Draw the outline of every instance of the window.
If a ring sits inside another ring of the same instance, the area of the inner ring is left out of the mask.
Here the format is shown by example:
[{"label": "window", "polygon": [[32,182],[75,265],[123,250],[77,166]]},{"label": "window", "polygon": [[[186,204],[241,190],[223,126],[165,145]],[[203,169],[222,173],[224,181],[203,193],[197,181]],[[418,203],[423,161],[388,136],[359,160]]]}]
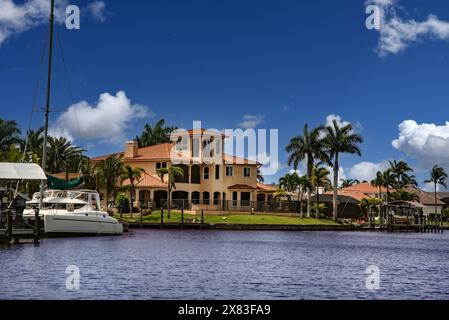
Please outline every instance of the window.
[{"label": "window", "polygon": [[237,206],[238,193],[235,191],[232,193],[232,200],[233,206]]},{"label": "window", "polygon": [[157,162],[156,165],[156,170],[158,170],[162,168],[166,168],[167,167],[167,163],[166,162],[162,162],[161,164],[161,162]]},{"label": "window", "polygon": [[179,151],[184,151],[188,149],[188,144],[189,140],[190,139],[186,138],[179,137],[179,138],[176,144],[176,150]]},{"label": "window", "polygon": [[203,178],[206,180],[210,179],[209,178],[209,167],[205,167],[204,169],[204,173]]},{"label": "window", "polygon": [[247,167],[245,167],[244,170],[244,177],[250,177],[251,175],[251,168]]},{"label": "window", "polygon": [[195,157],[199,157],[200,153],[199,146],[200,148],[200,140],[198,138],[194,138],[196,139],[193,139],[192,152],[192,156]]},{"label": "window", "polygon": [[251,196],[250,192],[241,192],[241,206],[249,206],[250,204],[250,196]]},{"label": "window", "polygon": [[218,180],[220,179],[220,165],[216,165],[215,168],[215,179]]},{"label": "window", "polygon": [[210,196],[209,192],[203,192],[203,204],[208,205],[210,202]]},{"label": "window", "polygon": [[227,166],[226,169],[226,176],[233,176],[233,167],[229,166]]}]

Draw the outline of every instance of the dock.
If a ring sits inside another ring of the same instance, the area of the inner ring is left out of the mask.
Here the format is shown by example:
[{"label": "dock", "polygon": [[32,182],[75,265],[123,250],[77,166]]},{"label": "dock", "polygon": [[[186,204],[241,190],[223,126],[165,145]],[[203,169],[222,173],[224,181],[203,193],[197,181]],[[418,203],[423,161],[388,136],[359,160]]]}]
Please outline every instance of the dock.
[{"label": "dock", "polygon": [[39,210],[36,210],[35,221],[38,222],[34,224],[34,226],[25,224],[21,215],[12,210],[6,210],[1,212],[0,219],[0,244],[9,244],[13,243],[18,244],[24,242],[28,243],[32,240],[35,244],[39,244],[41,237],[44,233],[44,231],[41,226],[39,212]]}]

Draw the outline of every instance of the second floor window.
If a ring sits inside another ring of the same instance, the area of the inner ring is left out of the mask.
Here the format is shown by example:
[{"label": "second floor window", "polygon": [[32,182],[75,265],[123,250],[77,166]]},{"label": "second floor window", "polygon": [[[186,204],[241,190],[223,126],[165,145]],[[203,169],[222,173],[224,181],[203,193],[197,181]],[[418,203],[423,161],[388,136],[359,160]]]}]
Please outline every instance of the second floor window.
[{"label": "second floor window", "polygon": [[220,165],[216,165],[215,168],[215,179],[218,180],[220,179]]},{"label": "second floor window", "polygon": [[164,162],[160,163],[162,162],[157,162],[156,165],[156,170],[158,170],[162,168],[166,168],[167,167],[167,163]]},{"label": "second floor window", "polygon": [[250,168],[246,167],[244,169],[244,177],[249,177],[251,176],[251,172]]},{"label": "second floor window", "polygon": [[209,179],[209,168],[207,167],[204,168],[204,173],[203,177],[205,180]]},{"label": "second floor window", "polygon": [[226,176],[233,176],[233,167],[229,166],[227,166],[226,169]]}]

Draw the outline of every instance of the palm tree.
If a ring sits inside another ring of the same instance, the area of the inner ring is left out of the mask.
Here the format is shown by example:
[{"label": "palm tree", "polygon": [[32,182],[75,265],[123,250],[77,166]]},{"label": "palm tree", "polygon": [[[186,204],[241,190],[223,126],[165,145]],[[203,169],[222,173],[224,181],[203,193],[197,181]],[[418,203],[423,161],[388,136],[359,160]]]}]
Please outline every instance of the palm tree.
[{"label": "palm tree", "polygon": [[128,165],[127,165],[123,167],[123,172],[120,178],[122,182],[126,180],[129,180],[130,185],[129,189],[130,195],[130,217],[132,220],[133,208],[133,197],[135,190],[135,181],[140,179],[142,174],[145,170],[139,167],[134,168]]},{"label": "palm tree", "polygon": [[352,186],[353,186],[360,183],[360,181],[356,179],[340,179],[341,184],[340,185],[339,189],[346,188]]},{"label": "palm tree", "polygon": [[[435,215],[439,214],[438,213],[437,206],[437,189],[438,185],[440,185],[447,189],[446,180],[448,177],[448,175],[443,168],[438,165],[435,165],[430,172],[430,179],[426,180],[425,183],[431,183],[434,185]],[[442,215],[441,213],[440,218],[441,224],[442,222]]]},{"label": "palm tree", "polygon": [[97,180],[98,185],[104,188],[105,192],[106,208],[108,207],[110,196],[114,194],[120,178],[123,173],[123,164],[122,157],[112,155],[107,158],[96,165],[95,169],[95,173]]},{"label": "palm tree", "polygon": [[399,161],[393,160],[395,161],[389,161],[391,171],[396,180],[396,184],[395,188],[398,189],[402,189],[405,185],[409,184],[413,184],[417,182],[416,181],[413,175],[409,175],[408,173],[413,171],[413,170],[406,162],[402,161],[403,160]]},{"label": "palm tree", "polygon": [[[323,125],[309,131],[308,124],[305,124],[302,136],[296,136],[291,139],[286,149],[289,154],[288,164],[293,166],[296,171],[301,161],[306,160],[307,172],[307,179],[310,180],[312,175],[315,159],[325,161],[329,160],[326,154],[323,150],[321,134],[324,129]],[[310,216],[311,208],[311,193],[309,188],[307,191],[307,215]]]},{"label": "palm tree", "polygon": [[316,166],[312,169],[312,173],[311,184],[314,189],[315,187],[316,197],[316,208],[317,206],[316,214],[316,218],[320,217],[319,216],[319,209],[319,188],[321,187],[325,189],[327,191],[331,189],[332,189],[332,183],[328,177],[330,173],[327,169],[323,167]]},{"label": "palm tree", "polygon": [[176,190],[176,186],[175,182],[177,177],[182,177],[184,176],[184,172],[181,167],[175,166],[167,166],[169,167],[158,169],[157,172],[158,176],[160,177],[163,182],[166,175],[168,179],[167,183],[168,187],[168,193],[167,206],[168,212],[167,216],[169,220],[170,218],[171,200],[171,194],[172,190]]},{"label": "palm tree", "polygon": [[21,143],[20,134],[21,132],[17,125],[16,121],[10,120],[11,121],[6,121],[0,118],[0,151],[5,152],[9,150],[11,145],[15,144],[19,144]]},{"label": "palm tree", "polygon": [[329,163],[333,170],[333,220],[337,220],[338,216],[337,199],[338,195],[337,191],[339,178],[338,180],[340,166],[339,165],[339,158],[340,154],[344,153],[361,155],[361,151],[357,145],[358,144],[363,142],[363,138],[358,134],[354,133],[351,123],[341,127],[336,120],[333,120],[332,125],[326,127],[326,135],[323,141],[324,146],[329,154],[330,159]]},{"label": "palm tree", "polygon": [[74,162],[82,160],[82,154],[85,150],[73,145],[70,141],[63,137],[57,138],[53,137],[49,137],[48,161],[47,164],[49,173],[59,173],[64,169],[66,176],[66,180],[69,180],[70,165]]},{"label": "palm tree", "polygon": [[297,180],[298,176],[296,173],[288,173],[279,179],[279,187],[283,189],[288,192],[293,192],[297,190],[297,186],[298,182]]},{"label": "palm tree", "polygon": [[395,187],[397,184],[397,182],[394,174],[391,169],[388,169],[382,173],[382,186],[386,188],[387,192],[386,199],[386,203],[388,204],[390,196],[390,189]]},{"label": "palm tree", "polygon": [[140,136],[135,136],[138,143],[139,147],[143,147],[150,146],[170,142],[170,134],[178,128],[174,126],[165,126],[165,120],[161,119],[154,125],[146,124],[143,131]]},{"label": "palm tree", "polygon": [[311,189],[311,185],[309,180],[306,175],[301,175],[303,176],[298,176],[297,184],[298,188],[298,197],[300,212],[300,217],[302,220],[303,216],[302,199],[303,199],[304,193]]},{"label": "palm tree", "polygon": [[383,175],[384,174],[380,171],[379,170],[376,174],[376,178],[371,181],[371,185],[375,187],[378,187],[379,192],[378,197],[380,200],[382,197],[382,188],[384,184]]},{"label": "palm tree", "polygon": [[[37,130],[28,129],[27,133],[26,140],[25,142],[27,146],[26,146],[26,150],[23,151],[26,153],[30,153],[38,155],[40,158],[42,154],[43,140],[44,127],[42,127]],[[23,149],[25,148],[24,144]]]}]

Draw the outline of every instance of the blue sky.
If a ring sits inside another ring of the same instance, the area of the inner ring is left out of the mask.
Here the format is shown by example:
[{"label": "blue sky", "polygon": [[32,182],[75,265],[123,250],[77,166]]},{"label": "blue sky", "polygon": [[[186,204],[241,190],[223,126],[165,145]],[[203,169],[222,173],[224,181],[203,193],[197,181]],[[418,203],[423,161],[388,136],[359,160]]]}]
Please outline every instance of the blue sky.
[{"label": "blue sky", "polygon": [[[383,167],[388,159],[405,159],[413,165],[421,182],[432,163],[439,163],[449,169],[449,89],[449,2],[441,0],[375,1],[385,13],[381,32],[365,28],[365,1],[357,0],[334,1],[328,0],[303,1],[293,0],[197,0],[107,1],[95,11],[91,5],[102,1],[73,1],[82,10],[80,30],[66,30],[63,24],[58,24],[55,48],[53,107],[56,111],[51,116],[52,130],[73,136],[74,142],[88,149],[89,156],[122,150],[124,140],[132,138],[142,130],[144,124],[164,117],[169,124],[190,129],[193,120],[200,120],[206,128],[237,128],[244,120],[254,119],[258,128],[279,129],[279,148],[281,167],[277,175],[266,178],[268,183],[287,172],[285,146],[291,137],[300,133],[306,121],[312,126],[324,123],[329,115],[337,115],[354,124],[365,140],[362,146],[363,157],[343,156],[344,177],[368,178],[373,171]],[[37,105],[44,106],[45,72],[40,71],[40,57],[48,32],[45,19],[34,17],[33,23],[14,29],[0,12],[0,41],[2,32],[8,36],[0,44],[0,66],[1,118],[16,120],[25,132],[28,126],[37,79],[41,80]],[[66,109],[73,104],[77,105],[78,115],[83,121],[80,140],[77,131],[70,127],[74,114]],[[11,4],[18,10],[34,2],[39,3],[47,0],[0,0],[0,5]],[[57,38],[61,40],[70,84],[68,86]],[[32,128],[42,125],[43,113],[33,113]],[[95,116],[84,118],[90,107],[96,109]],[[107,112],[115,106],[120,106],[123,113]],[[399,138],[401,133],[403,137],[392,146],[392,141]]]}]

